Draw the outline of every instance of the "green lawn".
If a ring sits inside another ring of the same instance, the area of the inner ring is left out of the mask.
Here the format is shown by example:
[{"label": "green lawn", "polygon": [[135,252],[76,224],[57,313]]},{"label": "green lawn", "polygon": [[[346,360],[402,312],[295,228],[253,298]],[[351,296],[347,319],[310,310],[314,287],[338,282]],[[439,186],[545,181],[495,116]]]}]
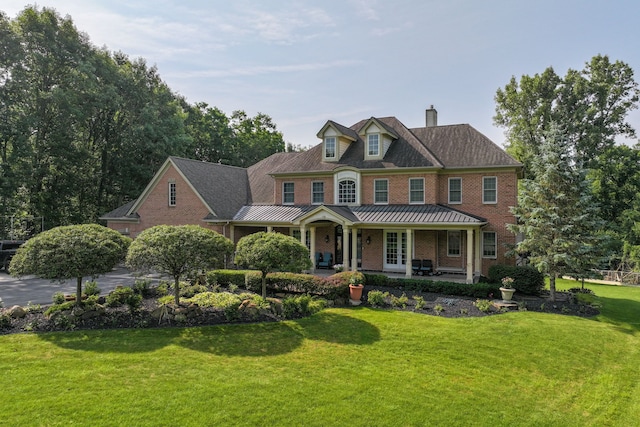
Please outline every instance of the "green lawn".
[{"label": "green lawn", "polygon": [[[196,328],[75,332],[34,335],[26,334],[0,337],[1,408],[0,425],[100,425],[201,426],[210,425],[377,426],[432,425],[639,426],[640,398],[640,288],[590,285],[603,302],[602,314],[596,320],[523,311],[481,318],[452,319],[367,308],[326,310],[310,318],[280,323]],[[561,281],[558,289],[576,285]]]}]

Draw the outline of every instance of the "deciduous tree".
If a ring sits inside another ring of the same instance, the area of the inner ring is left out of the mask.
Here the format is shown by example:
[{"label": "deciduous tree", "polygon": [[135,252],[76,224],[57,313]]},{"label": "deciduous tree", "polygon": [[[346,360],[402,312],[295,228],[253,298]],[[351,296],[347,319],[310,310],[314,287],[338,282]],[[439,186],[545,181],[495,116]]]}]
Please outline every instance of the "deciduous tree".
[{"label": "deciduous tree", "polygon": [[261,271],[262,275],[262,296],[266,298],[266,276],[269,272],[278,271],[299,272],[312,266],[310,258],[309,250],[296,239],[279,233],[269,232],[259,232],[241,238],[238,242],[236,250],[235,263],[242,267]]},{"label": "deciduous tree", "polygon": [[153,271],[168,275],[174,279],[174,290],[175,304],[179,306],[180,290],[180,279],[189,274],[208,269],[222,267],[233,252],[233,244],[229,239],[214,231],[199,226],[191,225],[174,226],[166,225],[159,225],[147,229],[140,233],[129,248],[126,259],[127,266],[136,272],[148,272]]},{"label": "deciduous tree", "polygon": [[73,278],[77,279],[76,301],[79,306],[81,302],[82,288],[82,278],[88,276],[94,277],[111,271],[116,264],[124,259],[130,243],[130,239],[111,229],[95,224],[84,224],[58,227],[45,231],[30,239],[17,252],[10,263],[10,273],[15,276],[20,276],[32,274],[42,278],[61,281]]}]

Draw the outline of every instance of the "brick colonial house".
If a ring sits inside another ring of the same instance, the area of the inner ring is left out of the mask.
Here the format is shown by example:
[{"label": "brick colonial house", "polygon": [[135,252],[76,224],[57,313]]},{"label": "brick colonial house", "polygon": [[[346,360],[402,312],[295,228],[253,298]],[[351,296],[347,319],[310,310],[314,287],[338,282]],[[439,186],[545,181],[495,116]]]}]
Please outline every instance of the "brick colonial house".
[{"label": "brick colonial house", "polygon": [[412,276],[412,259],[429,259],[437,271],[463,273],[468,283],[487,273],[489,266],[499,263],[513,264],[515,260],[504,258],[509,245],[515,244],[515,236],[506,229],[506,224],[515,222],[508,208],[516,204],[518,180],[521,176],[522,165],[468,124],[437,126],[437,111],[432,107],[426,111],[426,127],[409,129],[394,117],[370,118],[347,127],[329,120],[318,132],[319,144],[302,153],[277,153],[246,169],[173,157],[168,158],[139,198],[102,216],[109,227],[134,237],[144,229],[159,224],[198,224],[215,230],[237,242],[240,237],[259,231],[274,231],[295,236],[310,249],[315,267],[342,264],[345,269],[397,272]]}]

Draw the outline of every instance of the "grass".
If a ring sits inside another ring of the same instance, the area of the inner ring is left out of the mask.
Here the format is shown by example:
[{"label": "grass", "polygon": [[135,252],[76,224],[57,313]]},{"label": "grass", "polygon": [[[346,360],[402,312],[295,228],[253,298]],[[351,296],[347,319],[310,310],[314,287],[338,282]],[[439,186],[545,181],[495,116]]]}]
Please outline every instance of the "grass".
[{"label": "grass", "polygon": [[[0,425],[239,425],[372,426],[425,425],[634,426],[640,409],[640,333],[640,288],[591,285],[602,303],[602,314],[594,319],[529,312],[518,312],[481,318],[450,319],[411,313],[364,308],[327,310],[306,319],[276,323],[174,329],[87,331],[35,335],[25,334],[0,337],[1,398],[3,410]],[[575,286],[575,282],[558,282],[559,289]]]}]

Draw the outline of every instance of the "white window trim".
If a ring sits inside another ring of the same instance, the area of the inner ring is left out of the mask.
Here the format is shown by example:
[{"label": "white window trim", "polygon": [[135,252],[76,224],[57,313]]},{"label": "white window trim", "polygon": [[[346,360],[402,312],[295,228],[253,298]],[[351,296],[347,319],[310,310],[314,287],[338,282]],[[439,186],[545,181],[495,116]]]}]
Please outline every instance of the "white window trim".
[{"label": "white window trim", "polygon": [[[489,259],[497,259],[497,254],[498,250],[497,243],[497,232],[493,231],[483,231],[482,236],[482,258]],[[495,252],[495,254],[493,255],[486,255],[485,252],[485,242],[486,236],[489,232],[493,234],[493,244]]]},{"label": "white window trim", "polygon": [[[459,230],[448,230],[447,233],[447,256],[449,257],[453,257],[458,258],[462,256],[462,232]],[[459,237],[459,245],[458,249],[459,253],[457,254],[451,254],[450,249],[450,235],[454,233],[457,233]]]},{"label": "white window trim", "polygon": [[[320,205],[324,204],[325,193],[324,188],[324,181],[312,181],[311,186],[311,204],[314,205]],[[314,199],[314,184],[318,184],[316,183],[322,184],[322,201],[320,202],[315,202]]]},{"label": "white window trim", "polygon": [[[450,177],[448,180],[448,203],[451,204],[462,204],[462,178],[460,177]],[[460,182],[460,200],[458,201],[452,201],[451,198],[451,193],[452,191],[451,186],[451,182],[453,181],[456,180]]]},{"label": "white window trim", "polygon": [[[378,158],[380,157],[381,149],[381,135],[378,133],[367,134],[367,148],[366,146],[367,153],[366,157],[369,158]],[[371,143],[371,139],[373,136],[377,137],[377,143],[376,145],[377,151],[374,155],[370,153]]]},{"label": "white window trim", "polygon": [[[328,160],[334,160],[337,158],[338,150],[338,138],[334,136],[329,136],[324,138],[323,153],[323,157]],[[327,156],[327,143],[329,140],[333,140],[334,148],[334,155],[332,156]]]},{"label": "white window trim", "polygon": [[[498,180],[496,176],[484,176],[482,182],[482,200],[483,204],[497,204],[498,202]],[[487,179],[494,179],[495,181],[495,200],[489,201],[488,202],[485,198],[485,184]]]},{"label": "white window trim", "polygon": [[[344,171],[341,171],[334,174],[334,205],[351,206],[359,206],[361,199],[360,179],[360,175],[357,171],[348,170]],[[351,203],[347,204],[339,202],[339,183],[348,179],[355,181],[356,200],[355,203]]]},{"label": "white window trim", "polygon": [[[422,177],[415,177],[413,178],[409,178],[408,183],[408,196],[409,204],[420,205],[426,204],[425,203],[425,179]],[[422,182],[422,200],[420,201],[412,201],[411,198],[412,191],[411,188],[411,182],[414,180],[421,180]]]},{"label": "white window trim", "polygon": [[[294,205],[295,203],[295,183],[291,181],[287,181],[282,183],[282,204],[285,205]],[[289,202],[285,201],[285,192],[285,188],[286,184],[292,184],[293,186],[293,201]]]},{"label": "white window trim", "polygon": [[[373,188],[373,200],[374,204],[379,205],[388,205],[389,203],[389,180],[387,179],[374,179]],[[385,202],[381,202],[376,200],[376,182],[379,182],[377,181],[386,182],[387,186],[386,191],[387,200]]]},{"label": "white window trim", "polygon": [[168,183],[168,206],[173,207],[177,205],[177,190],[176,183],[172,181]]}]

